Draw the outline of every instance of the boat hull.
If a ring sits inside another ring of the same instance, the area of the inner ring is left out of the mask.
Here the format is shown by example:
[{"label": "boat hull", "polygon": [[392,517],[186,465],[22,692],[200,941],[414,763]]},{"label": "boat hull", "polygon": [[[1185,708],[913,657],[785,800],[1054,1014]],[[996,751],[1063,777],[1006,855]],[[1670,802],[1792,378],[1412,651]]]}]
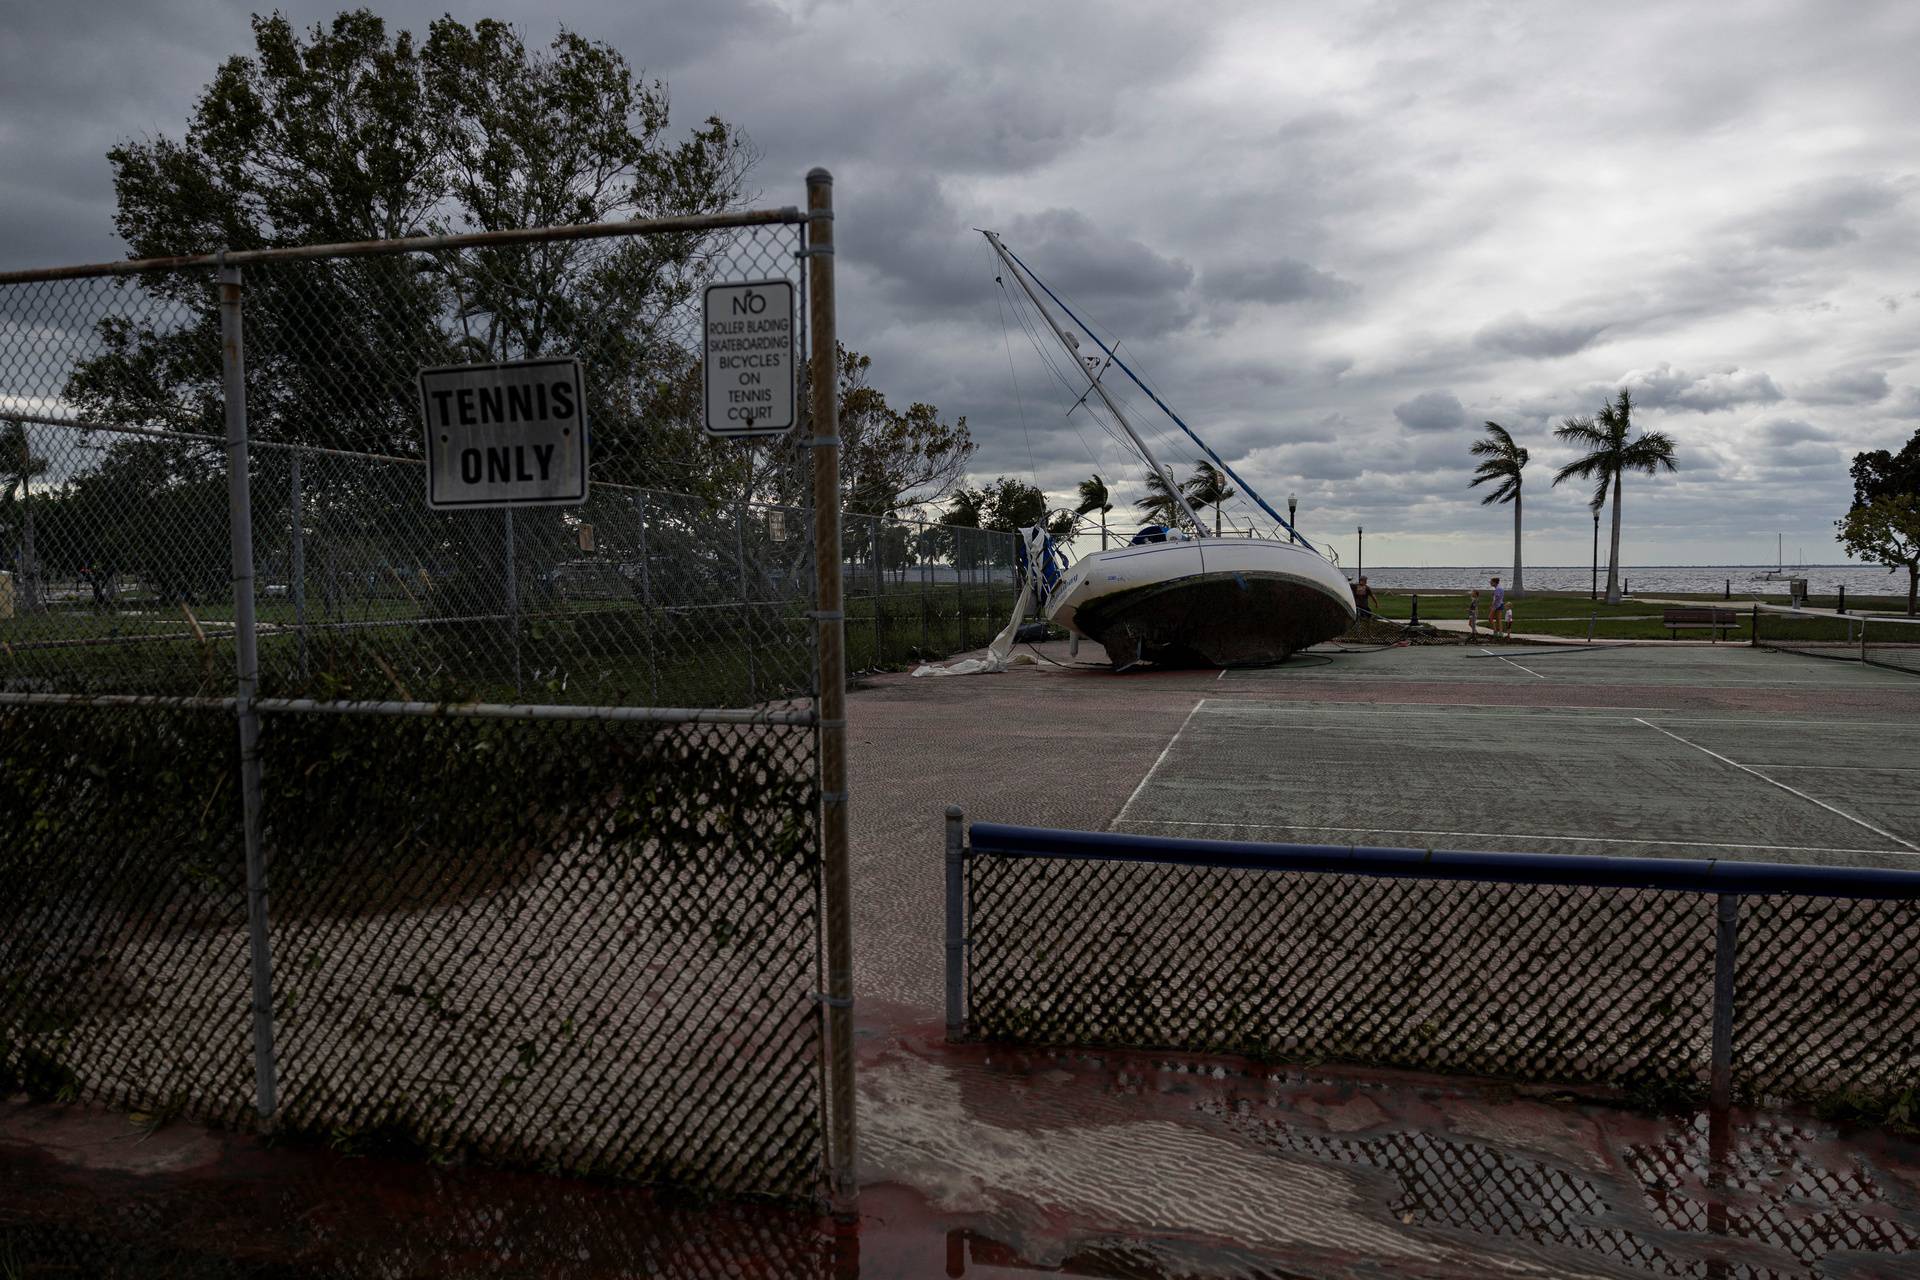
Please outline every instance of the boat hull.
[{"label": "boat hull", "polygon": [[1317,554],[1296,545],[1248,540],[1208,539],[1121,548],[1092,555],[1077,563],[1048,606],[1049,619],[1103,646],[1117,668],[1145,661],[1163,665],[1225,667],[1271,664],[1345,631],[1356,617],[1350,589],[1343,575]]}]

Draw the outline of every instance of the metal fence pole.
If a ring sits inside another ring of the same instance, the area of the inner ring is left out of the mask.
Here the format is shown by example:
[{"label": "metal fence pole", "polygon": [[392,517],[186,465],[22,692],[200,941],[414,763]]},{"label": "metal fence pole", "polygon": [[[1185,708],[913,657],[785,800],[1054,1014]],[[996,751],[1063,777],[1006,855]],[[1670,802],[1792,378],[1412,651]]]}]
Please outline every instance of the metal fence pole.
[{"label": "metal fence pole", "polygon": [[811,403],[816,596],[815,606],[824,887],[824,927],[827,957],[826,1023],[828,1058],[828,1176],[835,1215],[845,1221],[857,1220],[855,1095],[852,1038],[853,1002],[846,738],[846,677],[840,495],[832,177],[823,167],[807,174],[807,241],[812,372]]},{"label": "metal fence pole", "polygon": [[516,567],[516,542],[513,512],[511,508],[503,510],[505,544],[504,567],[507,611],[511,636],[513,679],[516,701],[522,696],[521,642],[519,620],[519,598]]},{"label": "metal fence pole", "polygon": [[964,934],[963,898],[964,812],[958,805],[946,808],[945,881],[945,1006],[947,1039],[952,1042],[964,1037],[965,1015],[962,993]]},{"label": "metal fence pole", "polygon": [[924,662],[930,652],[929,641],[929,598],[931,586],[931,559],[927,552],[928,548],[925,541],[925,526],[921,526],[921,537],[918,541],[921,572],[920,612],[921,630],[921,658]]},{"label": "metal fence pole", "polygon": [[871,576],[874,601],[874,636],[875,652],[873,668],[880,669],[884,663],[883,583],[881,560],[880,516],[870,517],[870,536]]},{"label": "metal fence pole", "polygon": [[222,265],[218,271],[230,526],[231,569],[235,622],[238,730],[252,991],[252,1015],[256,1079],[256,1109],[263,1124],[270,1123],[278,1105],[273,1035],[271,964],[261,818],[262,798],[258,711],[255,706],[258,677],[248,439],[240,268]]},{"label": "metal fence pole", "polygon": [[1712,1029],[1710,1107],[1717,1111],[1725,1111],[1732,1103],[1732,1052],[1736,991],[1737,943],[1740,897],[1736,894],[1721,894],[1717,896],[1713,1022]]},{"label": "metal fence pole", "polygon": [[290,451],[291,577],[289,589],[295,616],[299,673],[304,681],[309,673],[309,640],[306,625],[304,519],[301,452],[296,449]]},{"label": "metal fence pole", "polygon": [[736,510],[736,566],[740,589],[742,630],[745,648],[749,703],[757,702],[757,683],[752,628],[751,592],[748,577],[744,544],[746,512],[746,499]]},{"label": "metal fence pole", "polygon": [[639,523],[637,538],[640,568],[640,584],[643,619],[646,634],[649,674],[650,702],[659,705],[659,689],[657,650],[653,612],[647,530],[647,495],[642,491],[635,499]]}]

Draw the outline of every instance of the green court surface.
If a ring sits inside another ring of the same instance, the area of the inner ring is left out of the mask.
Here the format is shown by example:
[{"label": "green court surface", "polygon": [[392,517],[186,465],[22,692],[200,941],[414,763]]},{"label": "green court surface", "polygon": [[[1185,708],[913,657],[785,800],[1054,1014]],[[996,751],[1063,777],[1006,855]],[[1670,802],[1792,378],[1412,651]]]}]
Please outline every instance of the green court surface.
[{"label": "green court surface", "polygon": [[1873,685],[1920,692],[1920,679],[1910,673],[1855,663],[1813,659],[1735,644],[1701,647],[1614,646],[1594,648],[1496,643],[1388,649],[1317,647],[1274,667],[1228,670],[1218,678],[1224,692],[1243,690],[1252,693],[1272,681],[1329,680],[1376,682],[1514,683],[1521,682],[1629,688],[1637,686],[1694,686],[1720,689],[1782,687],[1803,691],[1821,687],[1854,690]]},{"label": "green court surface", "polygon": [[[1911,711],[1920,680],[1909,674],[1748,650],[1547,650],[1434,648],[1327,654],[1329,661],[1227,673],[1215,680],[1114,817],[1114,830],[1166,835],[1329,844],[1731,859],[1920,869],[1920,720]],[[1739,709],[1675,707],[1674,692],[1747,691]],[[1848,695],[1851,711],[1823,714],[1818,704],[1827,693]],[[1888,694],[1884,713],[1859,710],[1860,694]],[[1529,688],[1525,705],[1493,705],[1517,686]],[[1785,710],[1769,707],[1766,689],[1779,689]],[[1474,686],[1488,686],[1487,704],[1472,701]],[[1556,687],[1578,706],[1554,705]],[[1351,697],[1370,684],[1366,702]]]}]

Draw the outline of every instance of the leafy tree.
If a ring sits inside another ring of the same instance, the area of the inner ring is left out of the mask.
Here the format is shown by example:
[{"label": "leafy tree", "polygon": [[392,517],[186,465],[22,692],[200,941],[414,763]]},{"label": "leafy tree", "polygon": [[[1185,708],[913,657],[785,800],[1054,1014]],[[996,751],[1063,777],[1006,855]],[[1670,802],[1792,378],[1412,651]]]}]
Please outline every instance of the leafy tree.
[{"label": "leafy tree", "polygon": [[1649,475],[1676,470],[1674,441],[1665,432],[1645,431],[1635,438],[1631,418],[1632,405],[1629,390],[1621,388],[1615,401],[1602,407],[1594,417],[1572,417],[1555,430],[1556,438],[1588,452],[1560,469],[1554,477],[1554,486],[1570,478],[1597,481],[1591,504],[1596,507],[1606,503],[1610,487],[1612,500],[1612,526],[1606,598],[1609,603],[1620,602],[1618,579],[1622,512],[1621,492],[1624,473],[1631,471]]},{"label": "leafy tree", "polygon": [[1034,485],[1014,477],[1000,476],[982,488],[955,490],[944,522],[952,526],[1016,534],[1020,528],[1039,526],[1056,539],[1063,539],[1071,533],[1076,514],[1068,511],[1048,512],[1045,493]]},{"label": "leafy tree", "polygon": [[[254,18],[254,53],[226,60],[200,96],[183,137],[129,142],[110,151],[118,203],[115,221],[133,256],[145,257],[717,211],[736,203],[753,153],[732,126],[712,118],[676,142],[670,135],[666,87],[637,77],[618,50],[567,31],[534,50],[503,22],[435,20],[424,43],[362,8],[299,32],[283,15]],[[740,473],[739,451],[707,443],[699,429],[698,357],[672,336],[671,317],[694,296],[708,269],[699,236],[556,242],[429,255],[338,259],[249,270],[246,278],[250,428],[261,439],[295,439],[376,453],[418,454],[415,367],[473,358],[578,353],[593,364],[594,477],[722,493]],[[177,305],[132,311],[181,317],[173,324],[117,319],[100,325],[101,355],[78,371],[68,392],[89,415],[218,433],[218,317],[210,281],[198,274],[143,277],[141,287]]]},{"label": "leafy tree", "polygon": [[1205,459],[1196,464],[1194,473],[1182,486],[1182,492],[1197,511],[1211,505],[1215,510],[1215,537],[1221,534],[1222,510],[1224,502],[1236,496],[1236,490],[1232,488],[1225,471]]},{"label": "leafy tree", "polygon": [[1881,497],[1900,495],[1920,495],[1920,429],[1914,434],[1897,454],[1884,450],[1865,451],[1855,455],[1850,469],[1854,484],[1854,506],[1864,506]]},{"label": "leafy tree", "polygon": [[1482,505],[1511,502],[1514,507],[1514,567],[1512,575],[1512,594],[1519,594],[1523,591],[1522,564],[1522,474],[1530,456],[1527,448],[1517,445],[1508,430],[1491,420],[1484,422],[1486,435],[1472,443],[1470,450],[1472,455],[1483,459],[1476,468],[1469,487],[1476,487],[1484,483],[1497,482],[1494,489],[1482,497]]},{"label": "leafy tree", "polygon": [[1074,515],[1081,516],[1097,511],[1100,517],[1101,549],[1105,551],[1108,547],[1107,515],[1114,509],[1108,487],[1102,478],[1096,473],[1077,485],[1077,503],[1074,509]]},{"label": "leafy tree", "polygon": [[[851,512],[892,515],[905,508],[942,501],[956,487],[977,447],[963,416],[948,425],[933,405],[914,401],[906,410],[893,409],[882,392],[870,384],[871,358],[841,346],[837,349],[843,508]],[[810,500],[809,448],[805,431],[783,438],[767,478],[768,497],[802,505]],[[808,379],[802,376],[804,396]]]},{"label": "leafy tree", "polygon": [[22,613],[40,612],[42,605],[39,588],[40,567],[36,552],[35,521],[31,488],[32,480],[48,471],[48,461],[34,453],[23,422],[7,420],[0,424],[0,487],[0,529],[9,531],[17,526],[19,543],[16,561],[19,580],[18,607]]},{"label": "leafy tree", "polygon": [[1882,494],[1854,506],[1844,519],[1836,522],[1842,544],[1850,555],[1882,564],[1892,572],[1904,566],[1908,572],[1907,614],[1914,615],[1920,602],[1920,496],[1912,493]]}]

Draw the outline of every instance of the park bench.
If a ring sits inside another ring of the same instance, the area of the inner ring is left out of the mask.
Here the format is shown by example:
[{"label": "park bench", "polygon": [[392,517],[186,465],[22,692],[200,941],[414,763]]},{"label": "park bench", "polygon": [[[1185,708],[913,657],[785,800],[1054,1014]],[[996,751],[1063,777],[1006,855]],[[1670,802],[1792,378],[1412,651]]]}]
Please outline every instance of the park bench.
[{"label": "park bench", "polygon": [[1663,623],[1669,630],[1671,638],[1677,638],[1677,631],[1681,629],[1712,629],[1715,642],[1724,633],[1738,624],[1735,611],[1708,607],[1669,607],[1664,610]]}]

